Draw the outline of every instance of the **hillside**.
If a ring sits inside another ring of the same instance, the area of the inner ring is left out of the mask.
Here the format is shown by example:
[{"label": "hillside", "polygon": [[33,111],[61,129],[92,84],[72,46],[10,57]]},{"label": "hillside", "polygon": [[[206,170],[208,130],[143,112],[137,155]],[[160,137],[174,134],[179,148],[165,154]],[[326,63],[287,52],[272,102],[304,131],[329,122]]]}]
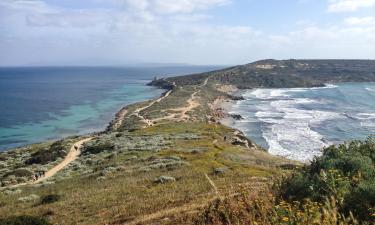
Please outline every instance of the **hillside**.
[{"label": "hillside", "polygon": [[160,80],[153,81],[150,85],[166,87],[171,83],[179,85],[190,85],[199,84],[209,77],[211,82],[219,84],[229,84],[234,85],[241,89],[254,88],[280,88],[303,87],[310,87],[321,86],[325,83],[354,82],[375,82],[375,60],[280,60],[263,60],[248,64],[211,72],[193,75],[169,78]]},{"label": "hillside", "polygon": [[[237,88],[266,87],[301,87],[320,86],[327,82],[360,81],[375,81],[375,61],[293,60],[282,61],[267,60],[207,73],[156,80],[150,84],[168,89],[161,97],[127,106],[120,111],[104,132],[67,138],[56,142],[45,142],[0,153],[0,224],[15,224],[8,221],[39,220],[33,224],[226,224],[249,224],[253,222],[263,224],[358,224],[358,218],[364,224],[369,223],[374,205],[373,200],[360,202],[349,199],[345,196],[372,196],[375,185],[371,183],[373,179],[374,141],[353,144],[350,148],[342,147],[338,150],[334,147],[326,151],[327,155],[311,166],[271,155],[244,136],[242,132],[222,125],[219,120],[228,115],[221,106],[221,102],[242,99],[232,93]],[[72,151],[80,155],[47,180],[33,181],[32,176],[41,171],[49,172],[65,162]],[[355,212],[356,219],[350,214],[351,208],[344,208],[339,204],[352,202],[362,207],[360,212]],[[308,180],[321,192],[310,191],[303,183]],[[330,183],[320,171],[327,171]],[[82,149],[75,149],[76,145],[84,143]],[[345,178],[345,183],[341,182],[337,175]],[[358,149],[355,159],[350,156]],[[364,167],[357,166],[363,162]],[[320,194],[321,200],[315,197]]]}]

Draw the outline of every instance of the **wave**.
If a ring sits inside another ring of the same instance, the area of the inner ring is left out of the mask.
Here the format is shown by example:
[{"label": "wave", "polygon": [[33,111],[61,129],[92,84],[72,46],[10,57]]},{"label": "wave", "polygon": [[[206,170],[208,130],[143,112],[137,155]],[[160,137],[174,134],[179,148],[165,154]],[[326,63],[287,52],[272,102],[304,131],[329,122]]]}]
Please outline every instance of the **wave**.
[{"label": "wave", "polygon": [[291,123],[288,121],[283,121],[283,122],[274,124],[263,132],[263,137],[267,142],[269,146],[269,150],[268,151],[272,154],[290,158],[291,159],[302,161],[311,161],[315,156],[321,154],[320,149],[328,145],[329,144],[324,142],[324,137],[317,132],[313,131],[310,127],[308,123],[304,122],[296,123]]},{"label": "wave", "polygon": [[371,92],[375,92],[375,89],[369,88],[364,88],[368,91]]},{"label": "wave", "polygon": [[302,88],[291,88],[271,89],[256,89],[252,91],[248,92],[243,95],[246,98],[250,98],[254,96],[259,99],[263,99],[264,100],[276,98],[285,97],[290,97],[291,95],[287,93],[294,92],[303,92],[311,90],[328,89],[337,88],[338,86],[331,84],[326,84],[326,86],[322,87]]},{"label": "wave", "polygon": [[269,152],[272,154],[278,155],[301,161],[308,161],[313,159],[313,157],[320,154],[320,149],[328,145],[324,140],[324,136],[310,128],[313,126],[317,126],[325,121],[344,118],[340,113],[328,111],[316,110],[309,110],[299,109],[298,106],[301,105],[316,103],[316,100],[305,98],[296,98],[296,99],[272,101],[268,106],[268,108],[264,106],[257,108],[261,110],[254,114],[257,119],[268,125],[263,132],[263,137],[269,145]]},{"label": "wave", "polygon": [[375,123],[367,122],[362,122],[359,124],[363,127],[372,127],[370,128],[375,127]]},{"label": "wave", "polygon": [[[309,88],[258,89],[247,91],[244,96],[247,100],[237,103],[239,107],[233,110],[247,118],[236,124],[237,129],[248,128],[246,133],[257,142],[261,143],[271,154],[283,156],[292,159],[306,162],[311,160],[316,156],[321,154],[321,149],[327,145],[339,143],[346,140],[351,136],[349,132],[355,132],[365,136],[375,127],[375,103],[373,98],[358,100],[358,96],[368,97],[367,92],[363,88],[362,84],[348,84],[336,86],[328,83],[325,87]],[[325,89],[333,89],[331,92]],[[351,95],[354,91],[355,96]]]},{"label": "wave", "polygon": [[254,96],[259,99],[265,99],[263,100],[272,99],[278,97],[287,97],[291,96],[285,93],[289,91],[288,90],[280,89],[257,89],[247,94],[245,94],[244,97],[250,97]]},{"label": "wave", "polygon": [[356,116],[353,116],[357,119],[362,120],[370,120],[375,119],[375,113],[357,113]]}]

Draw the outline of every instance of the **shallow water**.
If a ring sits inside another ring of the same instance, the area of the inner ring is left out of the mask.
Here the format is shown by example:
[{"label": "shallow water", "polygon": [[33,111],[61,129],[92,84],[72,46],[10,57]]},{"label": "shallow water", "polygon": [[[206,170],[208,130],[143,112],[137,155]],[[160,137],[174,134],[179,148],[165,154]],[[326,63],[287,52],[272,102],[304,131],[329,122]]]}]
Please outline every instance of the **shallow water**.
[{"label": "shallow water", "polygon": [[267,149],[271,154],[284,156],[293,159],[303,161],[310,161],[315,156],[320,155],[323,147],[331,144],[335,144],[354,139],[364,139],[370,135],[375,133],[375,83],[344,83],[337,85],[329,85],[323,88],[266,89],[258,89],[245,91],[243,95],[247,100],[237,102],[232,108],[231,113],[236,113],[241,114],[245,119],[241,121],[234,121],[232,125],[237,128],[242,130],[252,139],[257,143]]},{"label": "shallow water", "polygon": [[182,66],[180,67],[136,68],[66,67],[62,68],[56,67],[32,68],[0,68],[0,150],[11,148],[50,139],[56,139],[72,135],[87,133],[104,129],[117,111],[124,106],[129,104],[160,96],[162,90],[144,85],[157,75],[165,77],[213,70],[218,67],[204,67]]}]

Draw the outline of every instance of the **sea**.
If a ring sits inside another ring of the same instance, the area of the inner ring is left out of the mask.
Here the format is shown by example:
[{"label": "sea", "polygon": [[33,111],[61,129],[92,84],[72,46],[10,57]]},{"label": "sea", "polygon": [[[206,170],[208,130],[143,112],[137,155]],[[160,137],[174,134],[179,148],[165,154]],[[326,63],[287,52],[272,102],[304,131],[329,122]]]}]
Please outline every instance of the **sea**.
[{"label": "sea", "polygon": [[79,135],[104,130],[108,124],[119,110],[126,105],[160,96],[163,90],[145,85],[155,77],[165,77],[203,72],[222,68],[217,66],[140,66],[138,67],[36,67],[0,68],[0,151],[48,140],[54,140],[74,135]]},{"label": "sea", "polygon": [[321,88],[299,88],[277,89],[255,89],[243,91],[244,101],[239,101],[230,109],[230,113],[242,115],[244,119],[239,121],[231,121],[229,125],[241,130],[251,139],[256,143],[266,149],[272,154],[277,155],[304,162],[309,162],[316,156],[321,155],[324,147],[334,144],[340,144],[355,139],[364,140],[370,136],[375,134],[375,83],[343,83],[334,85],[329,84]]}]

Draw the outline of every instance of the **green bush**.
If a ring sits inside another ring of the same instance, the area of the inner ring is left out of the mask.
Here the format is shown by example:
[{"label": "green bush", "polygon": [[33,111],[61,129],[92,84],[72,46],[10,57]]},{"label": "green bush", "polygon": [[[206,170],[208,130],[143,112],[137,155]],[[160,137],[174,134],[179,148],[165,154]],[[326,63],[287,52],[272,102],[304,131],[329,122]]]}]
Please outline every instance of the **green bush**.
[{"label": "green bush", "polygon": [[108,141],[104,142],[98,142],[91,145],[86,145],[83,151],[84,153],[97,154],[103,151],[108,150],[113,150],[115,146],[114,145],[114,144]]},{"label": "green bush", "polygon": [[341,212],[347,215],[352,212],[354,216],[361,221],[368,222],[374,219],[375,199],[375,137],[371,137],[364,141],[355,141],[337,146],[331,146],[324,149],[322,156],[314,159],[312,163],[295,172],[291,177],[285,180],[281,186],[281,193],[285,199],[298,201],[304,199],[310,199],[314,201],[322,202],[331,197],[337,198],[337,203]]},{"label": "green bush", "polygon": [[51,225],[51,223],[50,223],[43,218],[32,216],[11,216],[13,217],[9,217],[2,219],[0,219],[0,224],[3,225]]},{"label": "green bush", "polygon": [[63,144],[63,141],[56,141],[47,149],[36,152],[32,154],[30,159],[26,160],[25,164],[29,165],[36,164],[40,164],[44,165],[57,160],[57,158],[61,157],[61,158],[65,157],[66,153],[65,148]]},{"label": "green bush", "polygon": [[17,177],[29,177],[33,175],[34,173],[34,172],[28,169],[22,168],[17,168],[19,169],[15,169],[15,170],[8,173],[3,176],[5,177],[13,175]]},{"label": "green bush", "polygon": [[51,195],[46,195],[41,197],[39,204],[40,205],[49,204],[59,201],[61,198],[61,196],[56,194],[49,194]]}]

